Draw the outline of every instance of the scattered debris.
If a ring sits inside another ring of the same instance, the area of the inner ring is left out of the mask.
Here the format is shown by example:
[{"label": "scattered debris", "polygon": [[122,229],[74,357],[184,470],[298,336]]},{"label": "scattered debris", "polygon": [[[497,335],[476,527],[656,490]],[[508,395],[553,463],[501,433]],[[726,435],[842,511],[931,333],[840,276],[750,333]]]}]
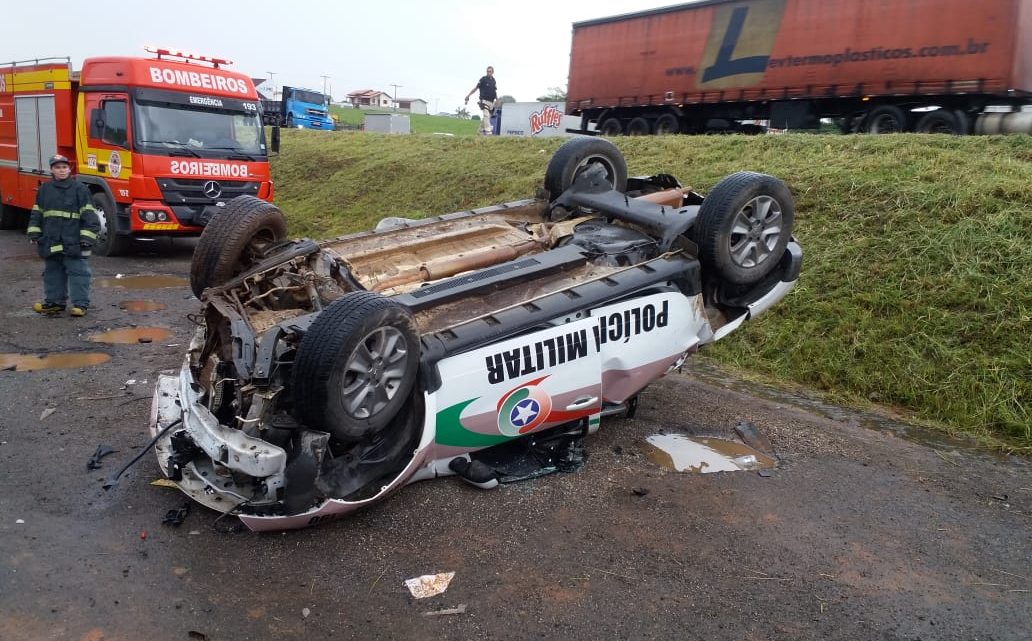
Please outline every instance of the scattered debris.
[{"label": "scattered debris", "polygon": [[306,618],[310,615],[311,611],[308,607],[306,607],[302,609],[301,613],[304,618]]},{"label": "scattered debris", "polygon": [[773,447],[769,440],[765,435],[761,434],[754,424],[748,421],[738,421],[734,429],[747,445],[762,452],[773,453]]},{"label": "scattered debris", "polygon": [[149,484],[153,486],[165,487],[173,489],[179,489],[175,482],[165,478],[156,479]]},{"label": "scattered debris", "polygon": [[456,572],[448,572],[432,575],[426,575],[406,580],[404,583],[409,590],[413,597],[418,599],[431,597],[445,592],[450,582],[454,576]]},{"label": "scattered debris", "polygon": [[23,524],[26,522],[22,519],[17,519],[16,522],[16,524]]},{"label": "scattered debris", "polygon": [[203,633],[196,631],[192,630],[188,632],[189,638],[198,641],[207,641],[208,639],[207,635]]},{"label": "scattered debris", "polygon": [[435,611],[430,611],[422,613],[425,616],[436,616],[453,615],[464,614],[467,608],[466,604],[460,604],[459,606]]},{"label": "scattered debris", "polygon": [[640,497],[643,497],[649,494],[649,489],[642,487],[634,488],[631,490],[633,494]]},{"label": "scattered debris", "polygon": [[40,421],[44,420],[55,412],[57,408],[47,408],[43,410],[40,416]]},{"label": "scattered debris", "polygon": [[162,521],[162,525],[168,525],[172,527],[179,527],[184,522],[190,511],[191,504],[189,502],[185,502],[177,509],[168,510]]},{"label": "scattered debris", "polygon": [[1006,502],[1008,499],[1008,495],[1004,494],[1000,495],[991,495],[991,499],[999,501]]},{"label": "scattered debris", "polygon": [[761,477],[765,478],[769,478],[773,476],[773,474],[770,470],[762,469],[757,471],[757,474]]},{"label": "scattered debris", "polygon": [[140,539],[142,540],[146,540],[148,536],[148,535],[147,531],[141,531],[139,535]]},{"label": "scattered debris", "polygon": [[97,447],[93,455],[86,464],[88,470],[93,470],[100,469],[102,465],[101,459],[107,455],[117,452],[111,447],[100,443]]}]

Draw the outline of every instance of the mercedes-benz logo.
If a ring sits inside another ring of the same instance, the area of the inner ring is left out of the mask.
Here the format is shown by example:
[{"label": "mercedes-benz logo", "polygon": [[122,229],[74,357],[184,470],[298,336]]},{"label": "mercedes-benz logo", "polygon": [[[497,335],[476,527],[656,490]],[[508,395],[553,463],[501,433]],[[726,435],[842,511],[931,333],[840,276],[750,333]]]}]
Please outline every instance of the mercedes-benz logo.
[{"label": "mercedes-benz logo", "polygon": [[220,184],[216,181],[212,180],[204,183],[202,190],[205,196],[210,199],[216,199],[221,195],[222,191]]}]

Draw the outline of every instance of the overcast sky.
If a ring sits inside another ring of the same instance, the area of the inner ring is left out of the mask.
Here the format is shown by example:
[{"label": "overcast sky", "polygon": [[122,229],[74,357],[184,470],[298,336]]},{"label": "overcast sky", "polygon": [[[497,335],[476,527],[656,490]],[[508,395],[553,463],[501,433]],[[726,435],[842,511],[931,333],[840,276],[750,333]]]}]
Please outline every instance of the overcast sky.
[{"label": "overcast sky", "polygon": [[430,112],[454,112],[489,64],[494,66],[500,95],[511,95],[519,101],[531,101],[556,86],[566,87],[572,22],[676,4],[668,0],[593,0],[589,2],[566,2],[559,0],[394,0],[374,2],[337,2],[314,0],[299,2],[174,0],[162,3],[97,0],[54,0],[39,3],[5,2],[4,34],[0,40],[0,62],[52,56],[69,56],[77,70],[85,57],[109,55],[144,55],[144,44],[175,48],[234,60],[233,69],[255,77],[272,78],[273,84],[323,89],[324,74],[335,101],[352,91],[373,88],[395,96],[427,99]]}]

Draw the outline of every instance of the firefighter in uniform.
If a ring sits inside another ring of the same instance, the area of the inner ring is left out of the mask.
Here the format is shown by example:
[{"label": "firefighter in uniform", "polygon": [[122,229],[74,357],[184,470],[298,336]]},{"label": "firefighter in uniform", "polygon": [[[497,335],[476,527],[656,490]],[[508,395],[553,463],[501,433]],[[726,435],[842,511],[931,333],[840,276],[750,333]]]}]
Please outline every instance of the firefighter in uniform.
[{"label": "firefighter in uniform", "polygon": [[70,316],[85,317],[90,301],[91,270],[87,262],[100,229],[100,224],[88,187],[72,178],[69,159],[62,155],[55,155],[48,161],[54,180],[40,185],[27,230],[30,241],[37,245],[38,254],[45,259],[44,280],[44,300],[32,306],[35,312],[48,315],[58,314],[65,310],[66,300],[71,299]]}]

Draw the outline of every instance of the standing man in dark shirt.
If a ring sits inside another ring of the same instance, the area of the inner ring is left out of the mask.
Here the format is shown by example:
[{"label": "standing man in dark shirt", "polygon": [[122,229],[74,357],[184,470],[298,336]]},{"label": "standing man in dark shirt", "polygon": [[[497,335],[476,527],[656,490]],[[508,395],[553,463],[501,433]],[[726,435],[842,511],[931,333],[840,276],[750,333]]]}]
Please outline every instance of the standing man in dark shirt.
[{"label": "standing man in dark shirt", "polygon": [[482,112],[480,134],[489,135],[493,133],[490,120],[497,97],[496,82],[494,76],[494,70],[492,66],[488,66],[486,70],[486,75],[480,78],[476,86],[469,92],[465,98],[466,105],[470,97],[475,91],[479,90],[479,95],[478,106]]}]

